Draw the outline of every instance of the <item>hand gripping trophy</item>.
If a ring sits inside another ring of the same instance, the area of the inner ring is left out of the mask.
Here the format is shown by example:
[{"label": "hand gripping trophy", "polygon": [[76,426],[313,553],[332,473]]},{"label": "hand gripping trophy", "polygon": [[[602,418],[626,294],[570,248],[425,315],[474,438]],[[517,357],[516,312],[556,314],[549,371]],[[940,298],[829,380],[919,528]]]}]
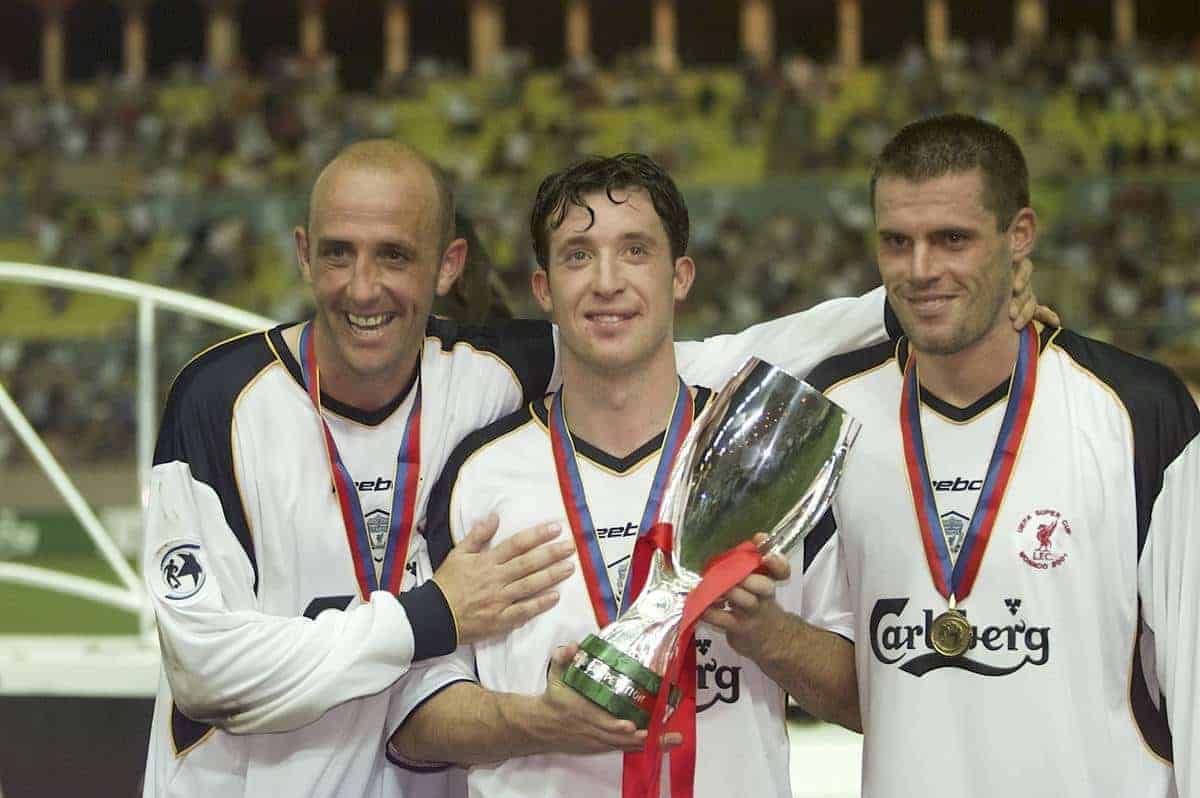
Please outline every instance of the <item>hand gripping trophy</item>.
[{"label": "hand gripping trophy", "polygon": [[668,545],[653,550],[641,593],[600,635],[587,635],[563,682],[615,716],[633,721],[639,728],[647,728],[683,630],[685,604],[715,558],[751,540],[759,531],[768,533],[758,552],[790,554],[816,525],[831,503],[848,452],[858,433],[859,423],[813,388],[768,363],[751,358],[695,421],[674,462],[658,520],[669,525]]}]

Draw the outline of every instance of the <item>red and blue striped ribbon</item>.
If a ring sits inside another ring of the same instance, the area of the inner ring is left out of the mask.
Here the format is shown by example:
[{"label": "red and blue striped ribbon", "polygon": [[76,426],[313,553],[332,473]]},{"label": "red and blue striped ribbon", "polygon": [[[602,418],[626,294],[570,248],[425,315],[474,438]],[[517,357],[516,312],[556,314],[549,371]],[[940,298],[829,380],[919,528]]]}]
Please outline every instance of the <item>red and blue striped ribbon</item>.
[{"label": "red and blue striped ribbon", "polygon": [[920,420],[920,392],[915,353],[910,348],[905,370],[901,400],[900,421],[906,468],[925,553],[935,586],[942,596],[960,601],[969,595],[980,568],[1019,450],[1032,404],[1036,382],[1039,342],[1033,326],[1029,325],[1022,332],[1016,365],[1011,379],[1006,410],[987,470],[986,476],[961,548],[956,561],[952,561],[941,525],[931,481]]},{"label": "red and blue striped ribbon", "polygon": [[372,592],[383,589],[394,594],[399,594],[414,526],[420,467],[420,423],[421,393],[419,378],[415,388],[416,394],[406,422],[397,460],[388,537],[381,573],[377,577],[365,522],[355,483],[341,458],[330,430],[322,414],[320,400],[320,378],[310,324],[301,331],[302,373],[307,391],[321,421],[333,481],[362,598],[367,600]]},{"label": "red and blue striped ribbon", "polygon": [[[561,495],[581,563],[581,569],[598,624],[601,628],[615,620],[620,609],[608,574],[587,502],[572,440],[567,424],[561,388],[552,398],[549,425],[551,443]],[[639,527],[639,536],[647,534],[657,519],[670,470],[692,422],[693,400],[686,384],[679,380],[677,396],[671,418],[666,431],[659,461]],[[620,606],[628,606],[631,579],[626,578],[626,593]]]}]

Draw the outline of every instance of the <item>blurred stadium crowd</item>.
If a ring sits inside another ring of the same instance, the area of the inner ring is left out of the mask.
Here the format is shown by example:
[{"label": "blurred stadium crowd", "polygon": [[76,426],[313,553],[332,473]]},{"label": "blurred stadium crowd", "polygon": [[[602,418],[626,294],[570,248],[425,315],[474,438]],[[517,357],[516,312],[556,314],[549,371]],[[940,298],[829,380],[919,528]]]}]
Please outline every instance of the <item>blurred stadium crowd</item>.
[{"label": "blurred stadium crowd", "polygon": [[[301,220],[307,188],[319,167],[346,142],[364,137],[396,136],[426,150],[455,176],[477,239],[468,283],[448,312],[479,317],[498,312],[534,313],[526,284],[533,257],[526,220],[539,177],[584,153],[646,151],[674,171],[694,213],[691,251],[702,272],[680,321],[682,336],[724,331],[876,285],[866,187],[872,157],[900,125],[921,115],[955,108],[985,116],[1011,129],[1026,150],[1034,180],[1034,203],[1042,222],[1035,287],[1071,326],[1145,354],[1163,357],[1196,379],[1200,366],[1200,67],[1200,54],[1151,48],[1112,52],[1092,38],[1051,39],[1033,50],[957,46],[937,65],[914,47],[893,64],[847,72],[797,56],[768,69],[753,66],[662,75],[645,54],[631,53],[603,72],[584,62],[550,73],[531,70],[527,55],[507,53],[501,74],[489,80],[464,77],[433,62],[418,63],[403,80],[362,95],[340,91],[333,62],[275,61],[259,74],[214,77],[182,66],[167,80],[136,89],[102,78],[54,99],[27,85],[0,86],[0,257],[128,277],[211,297],[284,319],[305,313],[305,295],[293,268],[291,226]],[[134,438],[132,310],[74,293],[0,285],[0,379],[60,457],[90,461],[130,458]],[[216,330],[172,317],[162,322],[160,373],[168,380],[192,351],[220,336]],[[0,424],[0,465],[24,457]]]}]

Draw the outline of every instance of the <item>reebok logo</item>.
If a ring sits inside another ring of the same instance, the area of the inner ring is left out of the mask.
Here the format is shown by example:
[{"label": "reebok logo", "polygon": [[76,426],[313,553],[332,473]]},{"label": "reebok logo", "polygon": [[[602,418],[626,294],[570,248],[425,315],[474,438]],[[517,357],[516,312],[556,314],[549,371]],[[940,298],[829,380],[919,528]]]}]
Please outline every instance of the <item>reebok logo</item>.
[{"label": "reebok logo", "polygon": [[391,490],[393,485],[393,481],[382,477],[378,477],[373,481],[365,481],[356,483],[357,489],[361,492],[382,491]]},{"label": "reebok logo", "polygon": [[637,523],[629,522],[623,526],[620,525],[611,527],[596,527],[595,534],[598,539],[613,538],[636,537],[638,533],[639,527]]},{"label": "reebok logo", "polygon": [[960,477],[956,477],[952,480],[947,480],[933,481],[932,484],[935,491],[940,492],[951,492],[978,491],[982,489],[982,484],[983,480],[970,480]]}]

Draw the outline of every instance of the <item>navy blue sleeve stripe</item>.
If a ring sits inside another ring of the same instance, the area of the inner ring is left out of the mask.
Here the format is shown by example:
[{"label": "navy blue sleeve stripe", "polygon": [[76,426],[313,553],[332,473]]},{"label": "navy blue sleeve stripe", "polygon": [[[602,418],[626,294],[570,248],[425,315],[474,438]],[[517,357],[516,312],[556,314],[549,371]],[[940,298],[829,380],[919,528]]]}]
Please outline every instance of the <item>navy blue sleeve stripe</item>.
[{"label": "navy blue sleeve stripe", "polygon": [[154,465],[178,461],[188,465],[193,478],[211,487],[219,498],[225,518],[249,560],[254,572],[254,588],[257,593],[259,574],[251,535],[237,482],[233,454],[233,411],[237,398],[254,377],[276,360],[264,334],[235,338],[206,352],[189,363],[175,380],[164,410],[154,456]]},{"label": "navy blue sleeve stripe", "polygon": [[1133,355],[1110,345],[1064,330],[1054,339],[1054,343],[1083,368],[1110,387],[1125,406],[1132,424],[1137,522],[1137,550],[1139,559],[1144,548],[1154,505],[1162,488],[1164,472],[1200,433],[1200,412],[1182,381],[1165,366]]},{"label": "navy blue sleeve stripe", "polygon": [[817,365],[804,379],[814,388],[823,392],[845,379],[874,368],[890,359],[895,353],[896,345],[894,341],[888,340],[878,344],[831,357]]},{"label": "navy blue sleeve stripe", "polygon": [[182,755],[201,741],[213,729],[211,725],[194,721],[183,714],[173,702],[171,708],[171,731],[173,748],[176,756]]},{"label": "navy blue sleeve stripe", "polygon": [[414,640],[413,662],[450,654],[458,645],[455,622],[447,601],[438,584],[431,580],[417,587],[399,594],[397,598],[405,611],[412,629]]},{"label": "navy blue sleeve stripe", "polygon": [[520,382],[525,403],[545,395],[553,372],[555,357],[552,327],[547,321],[517,319],[481,325],[468,324],[438,317],[430,317],[426,334],[440,339],[442,350],[449,351],[458,343],[465,343],[475,349],[496,355],[510,366]]},{"label": "navy blue sleeve stripe", "polygon": [[831,509],[827,511],[817,525],[806,537],[803,544],[804,551],[803,556],[803,572],[807,572],[817,556],[832,539],[836,529],[836,523]]},{"label": "navy blue sleeve stripe", "polygon": [[1139,599],[1139,616],[1137,637],[1135,641],[1129,692],[1132,714],[1145,743],[1157,756],[1169,762],[1173,762],[1173,740],[1166,712],[1165,702],[1161,697],[1156,706],[1145,678],[1144,665],[1141,655],[1141,649],[1143,626],[1141,619],[1141,608]]}]

